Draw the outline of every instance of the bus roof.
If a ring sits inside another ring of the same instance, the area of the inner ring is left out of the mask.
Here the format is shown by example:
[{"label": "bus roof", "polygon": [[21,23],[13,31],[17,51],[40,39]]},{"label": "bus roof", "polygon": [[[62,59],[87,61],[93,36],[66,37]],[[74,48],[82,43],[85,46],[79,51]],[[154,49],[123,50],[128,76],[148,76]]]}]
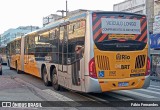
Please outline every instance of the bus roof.
[{"label": "bus roof", "polygon": [[21,37],[16,37],[18,38],[14,38],[12,41],[8,42],[8,44],[16,40],[21,39]]},{"label": "bus roof", "polygon": [[93,11],[92,13],[105,14],[105,13],[108,14],[131,14],[137,16],[147,16],[144,14],[138,14],[129,12],[125,12],[115,11]]},{"label": "bus roof", "polygon": [[43,31],[51,29],[51,28],[59,26],[60,24],[68,21],[73,21],[77,19],[82,19],[86,17],[86,13],[81,13],[74,16],[70,17],[65,17],[54,22],[49,24],[45,27],[43,27],[39,29],[26,34],[23,36],[29,35]]},{"label": "bus roof", "polygon": [[73,21],[78,19],[82,19],[86,18],[87,13],[93,14],[92,13],[100,14],[104,13],[103,14],[107,13],[105,14],[131,14],[137,16],[144,16],[146,15],[131,13],[127,12],[123,12],[109,11],[95,10],[85,10],[85,11],[74,14],[70,16],[65,17],[51,23],[47,25],[45,26],[47,27],[43,27],[37,30],[31,32],[24,35],[25,36],[41,32],[42,31],[50,30],[51,28],[59,26],[60,24],[68,21]]}]

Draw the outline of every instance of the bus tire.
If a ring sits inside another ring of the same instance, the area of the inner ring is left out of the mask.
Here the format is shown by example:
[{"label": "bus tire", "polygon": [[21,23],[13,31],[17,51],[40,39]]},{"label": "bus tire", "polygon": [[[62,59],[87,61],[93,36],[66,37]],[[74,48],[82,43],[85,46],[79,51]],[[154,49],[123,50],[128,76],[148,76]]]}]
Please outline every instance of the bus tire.
[{"label": "bus tire", "polygon": [[8,61],[8,66],[10,70],[14,70],[13,69],[10,65],[9,59]]},{"label": "bus tire", "polygon": [[0,72],[0,75],[2,75],[2,69]]},{"label": "bus tire", "polygon": [[10,70],[14,70],[12,69],[14,68],[10,67],[9,66]]},{"label": "bus tire", "polygon": [[54,89],[54,90],[59,91],[60,89],[60,85],[58,83],[58,78],[57,73],[55,67],[52,72],[51,81],[52,81],[52,85]]},{"label": "bus tire", "polygon": [[10,66],[9,59],[7,65],[9,68]]},{"label": "bus tire", "polygon": [[51,86],[51,82],[49,81],[48,80],[48,76],[46,67],[45,65],[42,71],[43,78],[42,76],[44,84],[46,86]]}]

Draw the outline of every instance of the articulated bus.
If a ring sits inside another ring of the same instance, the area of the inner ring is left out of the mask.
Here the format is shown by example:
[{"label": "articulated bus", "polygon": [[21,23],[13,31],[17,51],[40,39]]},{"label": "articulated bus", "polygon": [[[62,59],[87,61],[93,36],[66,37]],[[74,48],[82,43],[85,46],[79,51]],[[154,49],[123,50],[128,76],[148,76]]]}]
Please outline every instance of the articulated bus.
[{"label": "articulated bus", "polygon": [[20,61],[21,56],[20,58],[21,48],[21,37],[17,37],[19,38],[16,38],[12,41],[8,43],[6,48],[7,50],[7,57],[8,61],[7,59],[8,65],[10,67],[11,71],[12,69],[16,69],[18,73],[18,68],[22,68],[17,66],[22,66],[20,65],[21,63],[20,64],[21,59]]},{"label": "articulated bus", "polygon": [[6,46],[4,45],[2,46],[0,46],[0,51],[1,61],[2,59],[1,63],[3,64],[7,64],[7,58],[6,51],[7,53],[6,49]]},{"label": "articulated bus", "polygon": [[[10,67],[16,69],[18,73],[23,72],[31,74],[38,77],[42,78],[46,86],[52,85],[55,90],[59,90],[61,86],[69,89],[85,93],[94,92],[96,93],[101,92],[119,90],[125,90],[143,88],[147,88],[150,83],[150,62],[148,54],[148,42],[147,19],[145,15],[129,13],[119,12],[91,11],[87,11],[85,12],[81,12],[58,20],[36,31],[27,34],[20,38],[20,42],[17,44],[21,44],[20,48],[17,48],[11,43],[7,45],[10,45],[11,54]],[[19,57],[11,57],[16,55],[16,52]],[[19,50],[19,53],[14,50]]]}]

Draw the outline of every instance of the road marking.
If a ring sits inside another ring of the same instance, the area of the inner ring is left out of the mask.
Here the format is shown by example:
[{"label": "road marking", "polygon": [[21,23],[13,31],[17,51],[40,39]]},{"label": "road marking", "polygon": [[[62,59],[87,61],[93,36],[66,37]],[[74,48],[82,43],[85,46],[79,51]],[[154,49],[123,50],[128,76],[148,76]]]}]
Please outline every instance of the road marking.
[{"label": "road marking", "polygon": [[156,98],[156,97],[149,95],[136,92],[128,90],[121,90],[119,91],[115,91],[115,93],[119,93],[124,94],[124,92],[126,96],[126,93],[132,94],[134,97],[134,95],[146,98]]},{"label": "road marking", "polygon": [[159,94],[160,96],[160,93],[158,92],[157,92],[150,90],[145,89],[141,89],[138,91],[150,92],[148,93]]},{"label": "road marking", "polygon": [[108,101],[98,97],[91,95],[87,94],[85,95],[91,98],[96,99],[96,101],[100,101],[108,103]]},{"label": "road marking", "polygon": [[86,96],[86,94],[81,94],[73,92],[71,93],[74,94],[87,99],[93,101],[97,101],[92,98]]},{"label": "road marking", "polygon": [[[43,90],[42,91],[46,92],[46,93],[51,95],[58,99],[58,100],[63,101],[64,101],[70,105],[72,106],[76,105],[74,106],[81,106],[81,104],[76,102],[73,100],[58,93],[54,92],[55,91],[48,89]],[[75,108],[73,108],[76,110],[79,110]],[[72,101],[72,103],[70,102],[68,101]]]},{"label": "road marking", "polygon": [[[71,99],[62,95],[51,90],[50,89],[42,90],[35,86],[27,82],[26,82],[23,80],[19,78],[15,78],[15,80],[24,84],[26,84],[26,86],[33,88],[36,90],[42,91],[49,94],[54,96],[56,98],[60,100],[58,101],[65,101],[66,103],[70,101],[73,101],[73,105],[74,105],[78,106],[77,105],[79,106],[81,104],[74,102],[75,101]],[[75,110],[79,110],[77,109],[73,107],[72,108],[72,104],[70,102],[69,105],[71,105],[72,109]]]},{"label": "road marking", "polygon": [[156,90],[160,91],[160,89],[155,88],[151,87],[148,87],[148,89]]},{"label": "road marking", "polygon": [[160,88],[160,86],[151,85],[148,87],[156,87]]},{"label": "road marking", "polygon": [[61,101],[75,101],[71,99],[60,94],[55,92],[54,91],[49,89],[44,89],[46,90],[41,90],[55,97]]},{"label": "road marking", "polygon": [[112,93],[107,93],[109,94],[105,94],[115,98],[117,98],[121,100],[126,101],[134,100],[134,99],[127,97],[119,95]]}]

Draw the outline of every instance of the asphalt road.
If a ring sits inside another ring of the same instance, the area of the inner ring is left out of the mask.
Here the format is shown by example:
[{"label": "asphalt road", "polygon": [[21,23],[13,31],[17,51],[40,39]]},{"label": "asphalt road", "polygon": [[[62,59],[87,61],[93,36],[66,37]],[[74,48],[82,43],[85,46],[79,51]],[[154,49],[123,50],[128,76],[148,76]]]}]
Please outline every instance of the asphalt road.
[{"label": "asphalt road", "polygon": [[[17,78],[21,80],[21,81],[30,85],[38,89],[40,91],[36,91],[36,95],[37,99],[35,97],[35,100],[40,101],[52,101],[56,99],[56,100],[65,101],[104,101],[107,103],[115,101],[115,103],[119,102],[121,103],[125,102],[136,101],[135,103],[138,101],[150,101],[150,103],[154,101],[158,101],[159,102],[156,102],[160,104],[160,82],[158,81],[151,81],[150,87],[146,89],[128,90],[124,90],[112,92],[108,92],[99,94],[89,94],[79,93],[72,91],[64,89],[63,89],[60,91],[54,91],[52,87],[48,87],[44,86],[43,81],[40,79],[31,75],[27,74],[17,74],[16,71],[12,70],[8,70],[10,69],[6,66],[3,66],[3,75],[0,77],[6,77]],[[108,110],[109,109],[116,109],[124,110],[122,109],[137,110],[137,109],[144,110],[142,109],[146,110],[146,109],[150,110],[151,108],[147,107],[107,107]],[[107,108],[102,107],[91,107],[93,108],[87,107],[77,107],[71,109],[106,109]],[[152,107],[154,110],[159,109],[159,107]],[[41,94],[37,93],[38,92],[44,92]],[[35,92],[31,88],[30,91]],[[30,93],[29,91],[28,94]],[[48,107],[47,109],[49,109]],[[58,107],[57,109],[59,109]]]}]

